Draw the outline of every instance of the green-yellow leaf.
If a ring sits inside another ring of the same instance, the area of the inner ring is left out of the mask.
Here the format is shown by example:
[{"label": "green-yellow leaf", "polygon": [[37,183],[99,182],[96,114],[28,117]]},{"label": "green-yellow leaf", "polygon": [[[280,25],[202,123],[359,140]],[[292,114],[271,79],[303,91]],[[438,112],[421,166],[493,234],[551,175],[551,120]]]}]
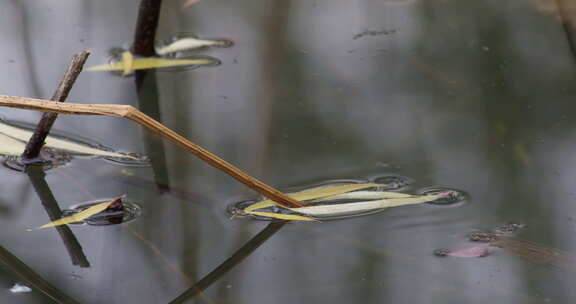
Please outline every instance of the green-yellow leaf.
[{"label": "green-yellow leaf", "polygon": [[121,197],[89,207],[85,210],[67,217],[62,218],[52,222],[36,228],[37,229],[41,229],[58,226],[64,225],[76,222],[80,222],[87,218],[91,216],[99,213],[103,211],[116,201],[122,198],[122,195]]},{"label": "green-yellow leaf", "polygon": [[134,59],[132,53],[129,51],[125,51],[122,53],[123,69],[123,76],[127,76],[133,72],[133,61]]},{"label": "green-yellow leaf", "polygon": [[[364,183],[366,184],[351,184],[335,186],[330,186],[304,191],[288,194],[287,195],[297,200],[308,200],[317,199],[325,197],[332,196],[344,193],[367,188],[387,186],[384,184]],[[253,204],[249,206],[242,211],[249,212],[255,210],[272,206],[276,204],[271,200],[264,200]]]},{"label": "green-yellow leaf", "polygon": [[[4,135],[0,137],[0,154],[5,155],[19,155],[24,152],[25,144],[34,133],[30,130],[23,129],[0,122],[0,135]],[[136,159],[135,157],[128,155],[94,148],[89,146],[50,136],[48,136],[45,141],[45,146],[67,151],[73,153],[97,156],[101,156]]]},{"label": "green-yellow leaf", "polygon": [[214,64],[214,60],[206,59],[175,59],[153,58],[137,58],[127,62],[123,61],[118,61],[108,64],[93,66],[86,69],[86,71],[125,71],[127,66],[131,68],[131,70],[139,70],[159,68],[183,66],[198,65],[205,65]]},{"label": "green-yellow leaf", "polygon": [[264,212],[252,211],[250,212],[246,212],[247,214],[251,214],[266,217],[284,220],[297,221],[318,221],[318,220],[308,217],[298,215],[282,214],[275,213],[269,212]]}]

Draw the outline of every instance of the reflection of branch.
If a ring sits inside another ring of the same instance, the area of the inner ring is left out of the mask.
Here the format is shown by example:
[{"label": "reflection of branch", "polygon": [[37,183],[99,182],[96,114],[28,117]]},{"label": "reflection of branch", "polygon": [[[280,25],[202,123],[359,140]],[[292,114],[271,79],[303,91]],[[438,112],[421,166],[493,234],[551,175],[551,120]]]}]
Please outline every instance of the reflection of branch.
[{"label": "reflection of branch", "polygon": [[[159,102],[159,96],[156,75],[156,71],[140,71],[138,69],[135,73],[139,109],[156,120],[161,121],[161,116]],[[146,153],[149,157],[156,184],[159,190],[166,191],[170,189],[170,182],[167,167],[166,153],[162,142],[159,138],[148,132],[144,132],[143,137]]]},{"label": "reflection of branch", "polygon": [[[138,56],[149,57],[156,55],[154,46],[157,27],[159,22],[162,0],[142,0],[140,3],[132,50],[133,53]],[[155,119],[161,121],[161,116],[159,102],[159,95],[155,70],[146,71],[138,70],[134,73],[139,107],[141,111]],[[160,140],[149,133],[143,134],[146,151],[150,159],[156,185],[161,190],[168,190],[170,186],[165,150]]]},{"label": "reflection of branch", "polygon": [[[84,64],[90,54],[89,50],[75,53],[62,79],[52,97],[51,100],[60,102],[64,102],[72,88],[77,78],[82,70]],[[45,140],[49,133],[57,117],[57,113],[44,113],[39,121],[33,134],[29,140],[22,155],[22,159],[25,161],[32,160],[38,157]]]},{"label": "reflection of branch", "polygon": [[79,302],[70,297],[52,285],[10,252],[0,245],[0,263],[4,265],[15,273],[20,279],[52,299],[61,304],[74,304]]},{"label": "reflection of branch", "polygon": [[[62,213],[48,185],[45,180],[45,175],[42,166],[27,166],[26,172],[28,175],[33,186],[50,218],[51,222],[60,219]],[[55,227],[63,241],[72,261],[73,265],[77,265],[84,268],[91,266],[84,253],[80,244],[71,230],[68,226],[63,225]]]},{"label": "reflection of branch", "polygon": [[574,34],[573,28],[576,27],[576,19],[572,10],[574,10],[573,3],[572,1],[560,0],[555,0],[556,2],[559,17],[563,27],[565,35],[569,45],[573,58],[576,59],[576,38]]},{"label": "reflection of branch", "polygon": [[169,303],[170,304],[175,304],[182,303],[198,295],[241,262],[278,231],[285,225],[286,221],[273,221],[264,229],[256,235],[248,242],[238,250],[234,254],[195,284]]},{"label": "reflection of branch", "polygon": [[207,163],[233,177],[255,191],[285,207],[300,207],[305,204],[298,201],[273,188],[249,175],[233,165],[195,144],[133,107],[128,105],[92,104],[84,104],[62,103],[41,99],[36,99],[4,95],[0,95],[0,106],[4,106],[23,109],[27,109],[64,114],[97,115],[102,115],[122,117],[133,121],[153,132],[160,135],[185,149]]}]

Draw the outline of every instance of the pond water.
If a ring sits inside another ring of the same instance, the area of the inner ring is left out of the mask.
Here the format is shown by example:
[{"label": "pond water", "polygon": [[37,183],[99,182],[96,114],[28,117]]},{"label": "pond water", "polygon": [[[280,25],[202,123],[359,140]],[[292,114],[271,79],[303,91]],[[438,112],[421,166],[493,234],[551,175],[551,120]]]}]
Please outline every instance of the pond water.
[{"label": "pond water", "polygon": [[[78,158],[63,166],[34,175],[0,167],[0,303],[170,303],[318,303],[575,303],[576,245],[575,237],[576,123],[576,59],[570,48],[571,27],[564,27],[557,7],[566,1],[538,0],[427,1],[423,0],[203,1],[182,9],[183,1],[164,1],[157,37],[162,42],[184,33],[233,41],[231,48],[204,48],[193,53],[217,58],[221,65],[155,72],[158,92],[146,81],[139,96],[133,78],[105,72],[82,72],[68,100],[81,103],[130,104],[144,111],[191,140],[282,191],[339,179],[370,179],[376,176],[400,176],[411,182],[401,192],[430,187],[461,189],[468,195],[465,203],[453,205],[429,204],[399,207],[366,216],[318,223],[271,223],[244,218],[230,219],[226,209],[232,203],[258,198],[258,194],[167,141],[160,141],[129,120],[97,116],[59,116],[54,128],[124,152],[144,153],[151,157],[153,167],[128,166],[103,159]],[[32,1],[8,0],[0,8],[0,78],[4,94],[49,99],[73,53],[86,49],[93,51],[86,66],[107,63],[110,49],[131,45],[140,1]],[[55,211],[124,194],[141,208],[141,216],[119,225],[83,225],[27,231],[49,222]],[[493,230],[508,222],[522,223],[523,228],[495,242],[486,256],[474,259],[468,234]],[[0,117],[35,124],[40,114],[29,111],[0,108]],[[442,249],[460,251],[459,256],[437,256]],[[51,196],[53,205],[40,200]],[[151,103],[157,93],[158,104]]]}]

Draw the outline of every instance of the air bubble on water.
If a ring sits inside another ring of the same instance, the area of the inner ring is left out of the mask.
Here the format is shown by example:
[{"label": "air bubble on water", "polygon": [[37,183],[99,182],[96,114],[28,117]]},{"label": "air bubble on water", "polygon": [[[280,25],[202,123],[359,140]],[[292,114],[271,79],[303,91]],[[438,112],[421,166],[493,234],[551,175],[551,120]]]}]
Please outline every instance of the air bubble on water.
[{"label": "air bubble on water", "polygon": [[32,291],[33,290],[29,287],[25,285],[18,283],[16,283],[8,290],[12,293],[27,293]]}]

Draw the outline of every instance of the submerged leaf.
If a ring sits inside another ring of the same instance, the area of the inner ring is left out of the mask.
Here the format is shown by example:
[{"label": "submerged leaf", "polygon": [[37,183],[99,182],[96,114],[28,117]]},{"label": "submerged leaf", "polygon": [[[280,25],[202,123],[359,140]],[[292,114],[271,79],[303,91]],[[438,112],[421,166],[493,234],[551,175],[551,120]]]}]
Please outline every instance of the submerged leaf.
[{"label": "submerged leaf", "polygon": [[152,58],[137,58],[127,62],[123,61],[117,61],[102,65],[93,66],[86,69],[86,71],[125,71],[127,65],[132,70],[139,70],[159,68],[170,67],[184,66],[197,65],[207,65],[214,64],[215,60],[205,59],[174,59]]},{"label": "submerged leaf", "polygon": [[[287,194],[288,196],[297,200],[308,200],[317,199],[325,197],[332,196],[344,193],[367,188],[387,186],[383,184],[365,183],[367,184],[351,184],[335,186],[324,187],[316,189]],[[271,200],[264,200],[253,204],[242,210],[247,213],[251,211],[272,206],[277,204]]]},{"label": "submerged leaf", "polygon": [[105,210],[110,206],[115,203],[121,200],[123,196],[118,197],[118,198],[92,206],[83,211],[80,212],[67,217],[62,218],[47,224],[40,226],[35,229],[41,229],[58,226],[64,225],[76,222],[80,222],[91,216],[99,213]]},{"label": "submerged leaf", "polygon": [[[5,155],[19,155],[23,153],[25,148],[25,143],[29,140],[33,133],[31,130],[23,129],[18,127],[12,126],[0,121],[0,154]],[[48,136],[45,141],[45,146],[48,147],[67,151],[72,153],[99,156],[136,159],[138,158],[128,155],[99,149],[82,144],[73,142],[52,136]]]},{"label": "submerged leaf", "polygon": [[182,7],[184,8],[199,2],[201,0],[187,0],[183,5]]}]

